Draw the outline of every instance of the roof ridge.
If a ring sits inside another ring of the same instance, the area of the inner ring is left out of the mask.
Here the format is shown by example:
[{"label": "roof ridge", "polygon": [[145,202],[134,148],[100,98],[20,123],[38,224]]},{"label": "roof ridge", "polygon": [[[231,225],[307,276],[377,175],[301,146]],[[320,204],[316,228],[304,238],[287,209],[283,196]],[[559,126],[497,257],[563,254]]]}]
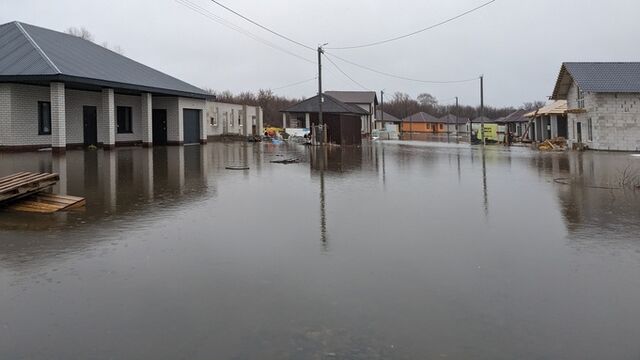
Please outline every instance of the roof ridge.
[{"label": "roof ridge", "polygon": [[55,64],[48,56],[40,47],[31,36],[24,28],[20,22],[16,21],[14,23],[21,32],[27,39],[30,43],[48,64],[56,73],[61,74],[61,72]]}]

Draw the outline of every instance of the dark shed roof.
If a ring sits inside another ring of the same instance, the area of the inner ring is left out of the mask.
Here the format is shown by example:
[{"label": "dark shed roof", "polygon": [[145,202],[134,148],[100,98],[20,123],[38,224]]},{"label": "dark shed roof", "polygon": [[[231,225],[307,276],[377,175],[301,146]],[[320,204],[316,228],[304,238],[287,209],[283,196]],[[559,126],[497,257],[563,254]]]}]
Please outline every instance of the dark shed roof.
[{"label": "dark shed roof", "polygon": [[552,97],[555,100],[566,100],[570,86],[575,81],[582,91],[588,92],[605,93],[640,93],[640,62],[567,62],[562,65],[555,87]]},{"label": "dark shed roof", "polygon": [[403,121],[408,122],[414,122],[435,123],[440,123],[441,121],[437,118],[436,117],[425,112],[421,112],[417,113],[407,117],[407,118],[403,119]]},{"label": "dark shed roof", "polygon": [[50,81],[55,80],[73,83],[112,87],[140,91],[200,98],[207,98],[207,93],[201,89],[130,59],[89,41],[67,34],[19,22],[12,22],[0,25],[0,81]]},{"label": "dark shed roof", "polygon": [[[398,118],[386,112],[384,112],[384,121],[387,122],[400,122],[402,121]],[[376,110],[376,121],[382,121],[382,117],[383,111],[379,110]]]},{"label": "dark shed roof", "polygon": [[[347,104],[325,93],[324,96],[323,109],[323,113],[346,114],[366,115],[369,113],[356,105]],[[316,96],[306,99],[284,110],[280,112],[295,113],[315,113],[319,112],[319,103],[318,94]]]},{"label": "dark shed roof", "polygon": [[332,96],[337,99],[343,102],[350,104],[369,104],[373,103],[378,104],[377,96],[376,92],[372,91],[326,91],[325,94]]}]

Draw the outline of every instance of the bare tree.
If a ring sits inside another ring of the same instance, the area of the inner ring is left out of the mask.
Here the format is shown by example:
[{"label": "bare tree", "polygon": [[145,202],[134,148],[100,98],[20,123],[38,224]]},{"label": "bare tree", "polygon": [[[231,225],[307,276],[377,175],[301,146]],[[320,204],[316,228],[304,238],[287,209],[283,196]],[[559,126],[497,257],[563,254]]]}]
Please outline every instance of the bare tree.
[{"label": "bare tree", "polygon": [[428,93],[423,93],[418,95],[417,99],[420,104],[421,105],[425,107],[434,107],[438,104],[438,100],[432,95]]},{"label": "bare tree", "polygon": [[79,28],[75,27],[71,27],[67,28],[66,33],[80,38],[86,40],[93,42],[94,42],[94,37],[89,30],[83,27]]},{"label": "bare tree", "polygon": [[545,106],[546,103],[543,101],[534,101],[532,102],[525,102],[523,105],[523,109],[529,111],[537,110],[538,109],[544,106]]}]

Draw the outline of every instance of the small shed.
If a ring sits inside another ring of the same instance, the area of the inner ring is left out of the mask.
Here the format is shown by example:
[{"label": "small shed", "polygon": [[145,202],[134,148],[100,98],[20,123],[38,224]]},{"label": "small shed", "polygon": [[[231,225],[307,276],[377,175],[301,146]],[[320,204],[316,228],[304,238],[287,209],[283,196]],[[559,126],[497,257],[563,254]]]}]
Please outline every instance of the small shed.
[{"label": "small shed", "polygon": [[[322,106],[323,114],[323,121],[326,127],[327,137],[327,141],[332,144],[341,145],[361,145],[362,141],[361,126],[361,119],[363,115],[368,115],[367,111],[358,106],[344,103],[329,95],[324,94]],[[316,95],[281,111],[284,115],[302,116],[314,127],[319,125],[319,95]]]},{"label": "small shed", "polygon": [[568,135],[567,112],[567,100],[556,100],[535,111],[529,112],[523,116],[527,117],[531,119],[531,126],[530,131],[532,140],[538,142],[542,142],[549,139],[560,137],[566,138]]}]

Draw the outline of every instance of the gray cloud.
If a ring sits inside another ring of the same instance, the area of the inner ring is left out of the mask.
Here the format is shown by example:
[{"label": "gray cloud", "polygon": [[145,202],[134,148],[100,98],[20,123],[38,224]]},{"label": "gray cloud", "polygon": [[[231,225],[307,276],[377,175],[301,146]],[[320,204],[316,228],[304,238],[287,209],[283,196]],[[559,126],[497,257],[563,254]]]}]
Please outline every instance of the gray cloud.
[{"label": "gray cloud", "polygon": [[[438,80],[464,79],[484,74],[486,78],[486,103],[493,105],[518,105],[525,101],[543,99],[550,94],[562,61],[631,61],[640,59],[640,49],[636,43],[640,25],[637,20],[640,4],[637,0],[594,1],[578,0],[498,0],[487,8],[434,30],[392,43],[370,48],[334,52],[355,62],[388,72],[414,78]],[[0,23],[16,20],[62,31],[70,26],[84,26],[93,33],[97,41],[121,46],[127,56],[199,86],[238,91],[278,87],[316,76],[316,66],[274,49],[208,19],[173,0],[111,1],[47,0],[3,1]],[[225,4],[260,22],[311,46],[327,41],[333,46],[351,45],[402,34],[435,23],[481,4],[483,0],[397,0],[393,2],[365,0],[287,1],[224,0]],[[479,102],[478,85],[474,83],[438,85],[422,84],[389,78],[338,62],[340,67],[357,81],[373,90],[402,91],[415,95],[426,91],[443,100],[459,95],[463,103],[475,104]],[[206,0],[191,0],[219,16],[285,49],[315,61],[315,53],[288,43],[245,22]],[[325,89],[359,89],[326,62]],[[283,95],[301,97],[315,94],[315,81],[278,91]]]}]

